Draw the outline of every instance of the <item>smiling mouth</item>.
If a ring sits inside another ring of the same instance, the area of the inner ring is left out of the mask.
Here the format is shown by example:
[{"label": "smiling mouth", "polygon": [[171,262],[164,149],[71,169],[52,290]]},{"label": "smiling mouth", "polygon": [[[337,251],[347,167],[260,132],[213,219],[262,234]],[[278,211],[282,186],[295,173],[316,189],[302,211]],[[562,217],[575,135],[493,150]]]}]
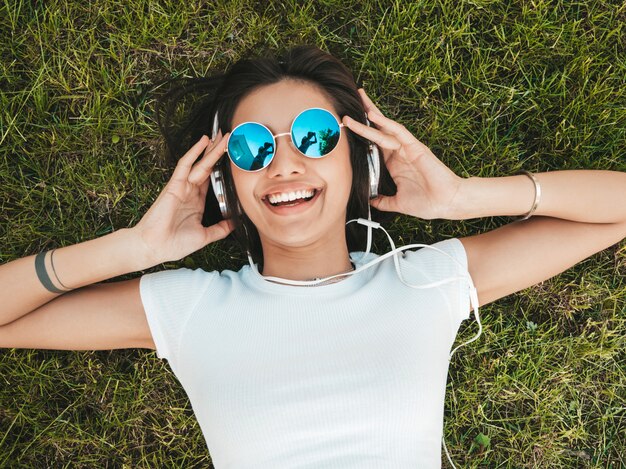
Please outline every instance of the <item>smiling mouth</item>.
[{"label": "smiling mouth", "polygon": [[320,191],[317,189],[313,189],[312,195],[304,194],[296,194],[295,198],[289,197],[290,200],[281,200],[286,197],[277,196],[269,195],[264,197],[264,201],[273,207],[289,207],[294,206],[311,201]]}]

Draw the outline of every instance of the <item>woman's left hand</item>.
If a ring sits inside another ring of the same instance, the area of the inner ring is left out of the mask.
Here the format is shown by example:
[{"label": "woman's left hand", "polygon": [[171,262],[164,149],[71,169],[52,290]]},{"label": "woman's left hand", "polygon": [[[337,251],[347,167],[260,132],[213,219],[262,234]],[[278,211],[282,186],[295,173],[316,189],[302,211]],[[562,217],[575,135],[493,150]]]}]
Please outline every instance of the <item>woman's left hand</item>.
[{"label": "woman's left hand", "polygon": [[372,206],[381,211],[392,211],[414,216],[423,219],[446,218],[455,220],[455,201],[464,179],[458,176],[437,158],[428,147],[415,138],[404,126],[384,116],[372,102],[361,88],[360,93],[370,122],[377,125],[378,129],[361,124],[345,115],[342,121],[349,129],[380,146],[383,151],[384,162],[397,187],[397,193],[393,196],[380,196],[370,202]]}]

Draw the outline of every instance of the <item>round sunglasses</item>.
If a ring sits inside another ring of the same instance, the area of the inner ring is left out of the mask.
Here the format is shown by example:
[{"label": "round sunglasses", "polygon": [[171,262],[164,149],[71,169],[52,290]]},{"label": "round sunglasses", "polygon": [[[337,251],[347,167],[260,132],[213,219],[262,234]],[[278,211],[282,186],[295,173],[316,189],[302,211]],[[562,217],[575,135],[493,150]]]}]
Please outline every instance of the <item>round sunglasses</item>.
[{"label": "round sunglasses", "polygon": [[240,124],[233,129],[228,139],[227,152],[231,161],[240,169],[251,172],[258,171],[268,166],[275,155],[276,138],[281,136],[290,135],[295,148],[303,155],[310,158],[321,158],[327,155],[337,147],[341,134],[341,129],[344,125],[328,110],[320,108],[311,108],[303,111],[295,117],[292,123],[290,132],[274,134],[263,124],[255,122],[247,122]]}]

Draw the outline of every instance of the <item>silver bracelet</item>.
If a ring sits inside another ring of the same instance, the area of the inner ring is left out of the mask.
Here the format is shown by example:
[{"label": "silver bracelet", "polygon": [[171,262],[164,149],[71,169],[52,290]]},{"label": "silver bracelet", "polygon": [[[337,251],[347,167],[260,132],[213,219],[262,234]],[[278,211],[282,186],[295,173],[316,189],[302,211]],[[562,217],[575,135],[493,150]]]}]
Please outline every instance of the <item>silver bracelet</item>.
[{"label": "silver bracelet", "polygon": [[535,188],[535,198],[532,207],[528,213],[523,217],[518,219],[518,221],[525,220],[531,217],[536,210],[538,206],[540,200],[541,194],[541,188],[539,183],[536,177],[529,171],[524,170],[519,174],[524,174],[531,178],[534,184]]}]

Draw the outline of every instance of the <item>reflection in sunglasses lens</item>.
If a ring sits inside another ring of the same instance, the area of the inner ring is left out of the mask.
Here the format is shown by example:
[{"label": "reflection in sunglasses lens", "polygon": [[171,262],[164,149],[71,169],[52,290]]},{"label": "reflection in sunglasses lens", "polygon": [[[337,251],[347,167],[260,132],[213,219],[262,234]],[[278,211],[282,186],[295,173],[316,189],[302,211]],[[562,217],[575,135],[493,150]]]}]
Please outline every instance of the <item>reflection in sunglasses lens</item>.
[{"label": "reflection in sunglasses lens", "polygon": [[228,146],[228,151],[231,159],[235,165],[242,169],[249,171],[257,170],[267,166],[273,157],[275,149],[274,146],[274,138],[267,128],[257,123],[246,123],[237,127],[232,133],[229,139]]},{"label": "reflection in sunglasses lens", "polygon": [[292,138],[294,143],[300,152],[309,157],[316,158],[322,157],[331,152],[336,146],[338,142],[340,134],[340,128],[338,123],[334,116],[328,111],[321,109],[310,109],[301,113],[294,122],[292,128]]},{"label": "reflection in sunglasses lens", "polygon": [[[304,111],[295,118],[292,127],[291,136],[293,143],[302,154],[311,158],[319,158],[328,154],[337,146],[340,136],[340,127],[338,121],[328,110],[313,108]],[[261,169],[270,164],[275,152],[275,140],[269,129],[258,123],[248,122],[238,126],[232,131],[228,143],[228,152],[233,163],[243,170],[252,171]]]}]

